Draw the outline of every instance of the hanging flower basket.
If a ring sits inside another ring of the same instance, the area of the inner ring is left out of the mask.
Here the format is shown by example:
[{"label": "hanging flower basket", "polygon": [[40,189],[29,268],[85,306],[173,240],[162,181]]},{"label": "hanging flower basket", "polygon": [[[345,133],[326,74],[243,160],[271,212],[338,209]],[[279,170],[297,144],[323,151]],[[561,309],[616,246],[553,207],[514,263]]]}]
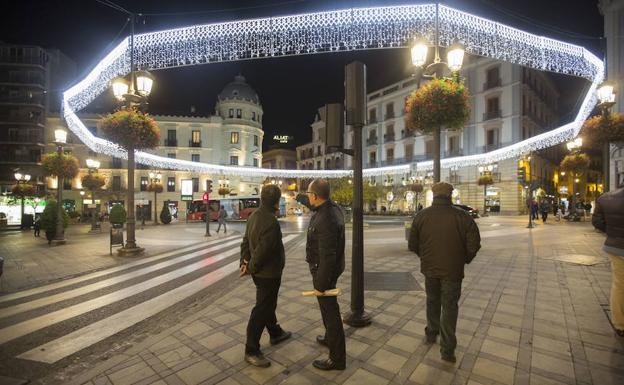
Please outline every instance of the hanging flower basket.
[{"label": "hanging flower basket", "polygon": [[224,196],[230,194],[230,189],[228,188],[219,188],[218,190],[218,194],[222,196]]},{"label": "hanging flower basket", "polygon": [[98,190],[106,184],[106,180],[104,176],[97,174],[86,174],[81,178],[83,188],[92,191]]},{"label": "hanging flower basket", "polygon": [[160,137],[160,130],[154,119],[143,113],[132,108],[126,108],[118,111],[103,118],[100,127],[105,137],[111,141],[118,144],[124,148],[143,149],[152,149],[159,145]]},{"label": "hanging flower basket", "polygon": [[488,185],[490,185],[494,183],[493,179],[491,175],[483,175],[479,177],[477,182],[479,186]]},{"label": "hanging flower basket", "polygon": [[162,193],[163,191],[163,184],[161,183],[149,183],[151,184],[147,185],[147,191],[150,192]]},{"label": "hanging flower basket", "polygon": [[462,82],[457,82],[450,79],[433,79],[410,94],[406,100],[405,111],[405,117],[406,127],[409,132],[414,132],[429,133],[439,128],[454,130],[463,128],[469,117],[470,112],[469,99],[469,93]]},{"label": "hanging flower basket", "polygon": [[411,185],[410,186],[410,191],[417,193],[421,193],[424,189],[423,185],[420,183],[415,183]]},{"label": "hanging flower basket", "polygon": [[29,183],[18,183],[12,187],[12,194],[15,196],[22,197],[35,196],[36,194],[36,190],[35,186]]},{"label": "hanging flower basket", "polygon": [[619,113],[612,113],[607,116],[600,115],[592,117],[584,122],[582,129],[582,133],[588,138],[591,143],[599,144],[624,142],[624,115]]},{"label": "hanging flower basket", "polygon": [[79,172],[79,164],[77,158],[69,154],[62,154],[60,158],[57,152],[53,152],[44,155],[42,159],[42,166],[48,175],[64,177],[65,178],[74,178]]},{"label": "hanging flower basket", "polygon": [[590,159],[588,155],[583,153],[577,154],[570,154],[564,157],[560,164],[561,170],[565,171],[578,172],[582,172],[589,168],[590,163]]}]

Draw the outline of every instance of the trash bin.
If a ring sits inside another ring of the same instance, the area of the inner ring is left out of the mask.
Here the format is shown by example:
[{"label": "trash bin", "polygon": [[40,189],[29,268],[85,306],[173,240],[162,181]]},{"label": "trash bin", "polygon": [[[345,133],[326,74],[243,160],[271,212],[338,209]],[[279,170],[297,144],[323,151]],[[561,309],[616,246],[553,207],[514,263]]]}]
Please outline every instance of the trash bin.
[{"label": "trash bin", "polygon": [[406,221],[404,222],[405,226],[405,238],[408,242],[411,229],[412,223],[411,221]]}]

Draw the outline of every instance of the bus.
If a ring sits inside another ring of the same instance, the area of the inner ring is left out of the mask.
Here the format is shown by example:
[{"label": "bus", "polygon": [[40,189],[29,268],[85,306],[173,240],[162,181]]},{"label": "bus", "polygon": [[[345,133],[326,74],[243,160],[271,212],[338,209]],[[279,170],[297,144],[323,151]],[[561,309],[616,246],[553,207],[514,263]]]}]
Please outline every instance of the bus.
[{"label": "bus", "polygon": [[[227,219],[246,220],[260,205],[260,197],[230,197],[232,198],[214,199],[210,199],[208,203],[211,207],[210,220],[215,222],[218,218],[218,214],[221,206],[224,206],[227,213]],[[201,199],[196,199],[189,203],[188,220],[197,220],[206,221],[206,216],[207,204]]]}]

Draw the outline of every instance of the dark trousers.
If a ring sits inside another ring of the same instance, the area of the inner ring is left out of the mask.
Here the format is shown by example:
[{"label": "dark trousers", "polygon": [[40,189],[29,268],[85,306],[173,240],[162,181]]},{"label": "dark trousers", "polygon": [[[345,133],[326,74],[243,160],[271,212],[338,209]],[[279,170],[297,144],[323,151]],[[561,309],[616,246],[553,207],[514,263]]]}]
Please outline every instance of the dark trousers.
[{"label": "dark trousers", "polygon": [[346,355],[345,336],[337,297],[333,296],[327,297],[317,297],[321,313],[324,326],[326,330],[325,339],[327,342],[329,349],[329,358],[333,361],[339,364],[344,364],[346,361]]},{"label": "dark trousers", "polygon": [[544,223],[546,221],[548,216],[548,212],[547,211],[543,211],[542,214],[542,219]]},{"label": "dark trousers", "polygon": [[458,303],[461,293],[461,280],[455,281],[444,279],[432,278],[426,277],[425,284],[427,300],[426,312],[427,314],[427,322],[426,335],[433,336],[440,334],[440,350],[443,355],[453,355],[457,344],[455,333],[458,315]]},{"label": "dark trousers", "polygon": [[275,337],[281,334],[282,330],[277,321],[275,312],[276,308],[279,289],[281,282],[281,278],[263,278],[251,276],[256,286],[256,304],[252,310],[247,327],[247,335],[245,351],[246,354],[256,354],[260,352],[260,339],[265,326],[271,336]]},{"label": "dark trousers", "polygon": [[220,230],[222,224],[223,225],[225,234],[227,231],[227,229],[225,220],[223,220],[219,219],[218,222],[217,234]]}]

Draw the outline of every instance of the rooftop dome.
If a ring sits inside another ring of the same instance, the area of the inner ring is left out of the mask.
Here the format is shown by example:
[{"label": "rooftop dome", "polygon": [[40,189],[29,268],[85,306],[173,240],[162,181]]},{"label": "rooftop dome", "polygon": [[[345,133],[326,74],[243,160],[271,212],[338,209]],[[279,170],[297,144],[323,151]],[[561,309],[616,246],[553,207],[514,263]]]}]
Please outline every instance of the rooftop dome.
[{"label": "rooftop dome", "polygon": [[226,85],[223,90],[219,93],[218,98],[219,101],[232,100],[244,100],[249,101],[256,104],[260,104],[258,95],[253,88],[251,88],[249,84],[246,83],[245,79],[246,78],[239,74],[240,75],[235,76],[234,81]]}]

